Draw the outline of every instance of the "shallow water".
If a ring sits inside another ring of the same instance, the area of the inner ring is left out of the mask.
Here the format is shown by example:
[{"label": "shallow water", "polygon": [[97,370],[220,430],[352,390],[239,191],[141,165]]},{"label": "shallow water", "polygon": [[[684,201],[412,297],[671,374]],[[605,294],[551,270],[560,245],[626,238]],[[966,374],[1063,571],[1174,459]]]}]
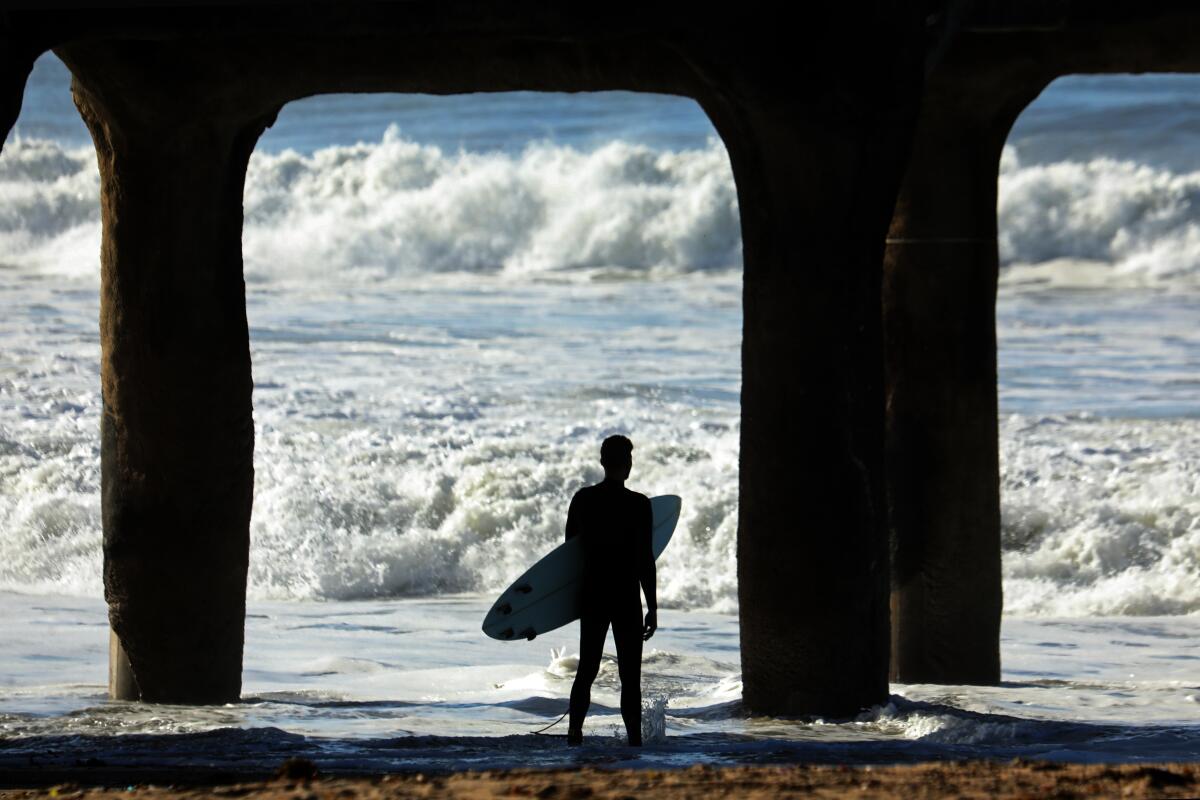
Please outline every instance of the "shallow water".
[{"label": "shallow water", "polygon": [[748,718],[741,713],[736,616],[666,610],[642,665],[647,724],[659,723],[664,732],[639,753],[623,746],[615,663],[607,655],[595,689],[582,750],[567,750],[556,718],[565,711],[575,664],[575,625],[528,642],[496,643],[477,630],[491,598],[461,595],[435,599],[339,602],[255,602],[248,611],[243,700],[240,704],[205,708],[114,703],[105,698],[106,625],[102,603],[77,598],[4,594],[0,606],[10,625],[4,684],[0,689],[0,769],[20,767],[32,754],[44,768],[94,758],[111,767],[221,763],[246,769],[269,769],[289,754],[304,753],[327,770],[566,765],[590,761],[648,766],[783,760],[883,762],[934,758],[1033,757],[1088,761],[1189,759],[1200,757],[1200,686],[1194,677],[1200,654],[1195,617],[1058,619],[1006,617],[1003,633],[1004,682],[996,687],[893,685],[891,702],[848,721]]}]

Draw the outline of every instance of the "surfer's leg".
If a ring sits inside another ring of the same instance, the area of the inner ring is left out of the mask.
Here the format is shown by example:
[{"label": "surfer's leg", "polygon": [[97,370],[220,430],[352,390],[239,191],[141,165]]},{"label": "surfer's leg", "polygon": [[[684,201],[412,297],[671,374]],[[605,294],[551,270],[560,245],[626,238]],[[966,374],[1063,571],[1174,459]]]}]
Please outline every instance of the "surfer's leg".
[{"label": "surfer's leg", "polygon": [[598,673],[609,624],[608,619],[601,615],[587,615],[580,620],[580,645],[578,666],[571,692],[569,710],[568,744],[577,744],[582,742],[582,725],[590,704],[590,688]]},{"label": "surfer's leg", "polygon": [[619,675],[621,683],[621,711],[627,733],[630,746],[642,746],[640,673],[643,641],[642,636],[643,625],[640,603],[636,609],[612,619],[613,633],[617,651]]}]

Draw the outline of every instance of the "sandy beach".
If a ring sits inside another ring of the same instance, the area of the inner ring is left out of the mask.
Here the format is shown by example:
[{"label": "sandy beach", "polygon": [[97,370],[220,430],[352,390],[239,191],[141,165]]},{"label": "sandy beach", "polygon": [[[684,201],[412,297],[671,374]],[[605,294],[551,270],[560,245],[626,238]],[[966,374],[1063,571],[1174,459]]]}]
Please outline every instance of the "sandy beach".
[{"label": "sandy beach", "polygon": [[1200,790],[1200,764],[1128,765],[1086,765],[1020,761],[996,763],[982,761],[881,767],[805,766],[711,768],[703,765],[676,771],[578,769],[463,772],[433,775],[425,773],[304,779],[309,763],[286,764],[279,777],[270,781],[181,787],[148,785],[91,787],[67,783],[48,787],[0,790],[0,798],[68,797],[161,799],[210,797],[269,798],[465,798],[518,797],[556,798],[701,797],[772,798],[786,797],[929,798],[1172,798],[1195,797]]}]

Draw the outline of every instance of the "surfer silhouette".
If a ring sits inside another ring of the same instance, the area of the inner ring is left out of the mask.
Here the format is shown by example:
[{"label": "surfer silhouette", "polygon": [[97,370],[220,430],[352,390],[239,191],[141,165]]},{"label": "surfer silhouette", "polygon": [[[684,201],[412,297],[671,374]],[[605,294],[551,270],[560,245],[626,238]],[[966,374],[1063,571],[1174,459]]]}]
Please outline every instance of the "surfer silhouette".
[{"label": "surfer silhouette", "polygon": [[[642,745],[640,676],[642,645],[657,629],[656,577],[652,544],[653,515],[649,498],[623,486],[631,471],[633,445],[627,437],[616,435],[602,441],[600,458],[605,474],[603,482],[580,489],[571,500],[566,525],[566,540],[582,536],[584,556],[579,661],[570,697],[568,745],[582,744],[582,724],[590,704],[590,689],[598,673],[607,632],[611,623],[616,646],[621,690],[621,710],[630,746]],[[646,595],[647,612],[643,620],[641,595]]]}]

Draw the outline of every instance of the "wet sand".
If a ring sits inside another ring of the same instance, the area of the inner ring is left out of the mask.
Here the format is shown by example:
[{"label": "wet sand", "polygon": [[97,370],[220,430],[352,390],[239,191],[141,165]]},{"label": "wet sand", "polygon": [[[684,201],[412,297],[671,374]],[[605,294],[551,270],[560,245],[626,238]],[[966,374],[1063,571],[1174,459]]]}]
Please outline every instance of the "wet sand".
[{"label": "wet sand", "polygon": [[[0,790],[0,799],[53,797],[122,798],[150,799],[223,797],[301,800],[371,798],[488,798],[497,797],[576,798],[781,798],[785,797],[840,798],[1041,798],[1179,798],[1200,796],[1200,764],[1120,765],[1089,765],[1018,761],[1008,763],[975,762],[876,767],[803,766],[695,767],[673,771],[580,769],[576,770],[523,770],[347,777],[304,777],[313,767],[307,762],[293,763],[274,780],[197,786],[128,785],[93,788],[69,783],[37,788]],[[180,783],[189,782],[187,775],[178,775]]]}]

